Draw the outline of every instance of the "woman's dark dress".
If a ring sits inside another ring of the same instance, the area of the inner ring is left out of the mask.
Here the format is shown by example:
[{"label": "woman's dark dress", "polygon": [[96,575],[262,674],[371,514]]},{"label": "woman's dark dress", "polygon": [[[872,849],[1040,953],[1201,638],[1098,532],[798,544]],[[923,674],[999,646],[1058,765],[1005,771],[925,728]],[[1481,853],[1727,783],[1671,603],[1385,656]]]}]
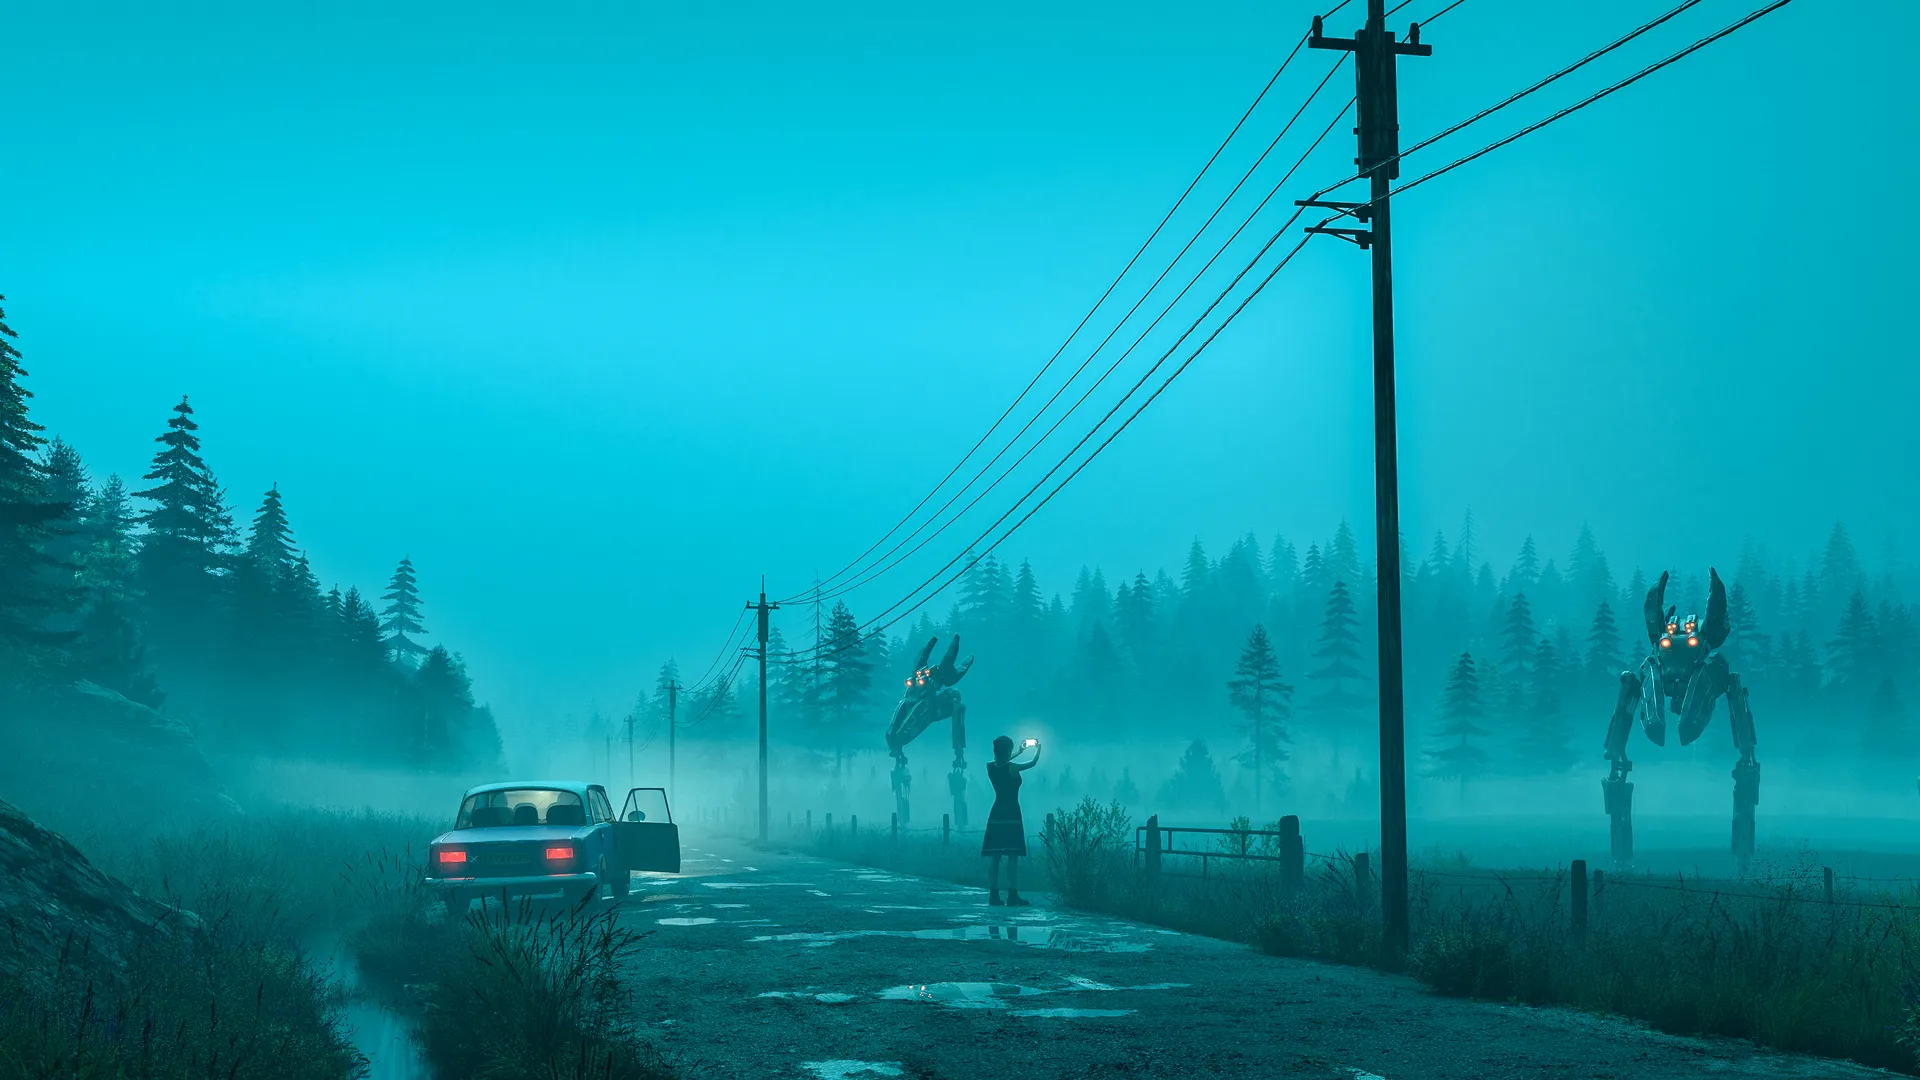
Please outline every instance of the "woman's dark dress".
[{"label": "woman's dark dress", "polygon": [[1018,801],[1018,793],[1021,782],[1020,772],[1007,762],[993,761],[986,765],[989,780],[996,796],[989,813],[983,840],[982,856],[1027,856],[1027,848],[1023,822]]}]

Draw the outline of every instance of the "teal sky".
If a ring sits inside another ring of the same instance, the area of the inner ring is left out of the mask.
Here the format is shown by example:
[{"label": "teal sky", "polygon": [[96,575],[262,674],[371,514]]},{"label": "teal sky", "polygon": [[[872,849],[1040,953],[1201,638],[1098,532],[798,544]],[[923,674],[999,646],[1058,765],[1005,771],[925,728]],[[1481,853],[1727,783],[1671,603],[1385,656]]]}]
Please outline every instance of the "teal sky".
[{"label": "teal sky", "polygon": [[[1299,3],[859,5],[427,5],[59,4],[3,1],[0,281],[44,424],[79,447],[96,473],[139,474],[172,402],[191,393],[211,464],[246,514],[276,482],[324,580],[375,589],[405,553],[417,562],[433,635],[464,652],[514,738],[593,702],[617,712],[669,652],[700,669],[763,571],[779,594],[847,561],[918,498],[1053,351],[1304,30],[1313,10]],[[1529,531],[1561,558],[1586,520],[1619,565],[1731,565],[1744,534],[1801,556],[1845,517],[1869,558],[1915,530],[1912,311],[1920,109],[1898,62],[1860,48],[1920,38],[1920,4],[1803,0],[1605,102],[1395,202],[1406,520],[1417,552],[1470,503],[1492,553],[1504,561]],[[1371,515],[1366,261],[1353,248],[1317,241],[1120,441],[1008,546],[1062,590],[1082,561],[1120,572],[1175,565],[1195,535],[1217,549],[1248,528],[1312,540]],[[1436,56],[1402,63],[1402,123],[1409,142],[1504,96],[1666,8],[1665,0],[1572,6],[1469,0],[1426,32]],[[1755,5],[1714,1],[1551,90],[1406,163],[1409,175],[1437,165],[1731,21]],[[1230,183],[1326,69],[1327,56],[1304,54],[1219,166]],[[1283,199],[1347,173],[1353,146],[1344,123]],[[885,605],[932,568],[856,595],[857,614]],[[931,545],[944,562],[985,520]]]}]

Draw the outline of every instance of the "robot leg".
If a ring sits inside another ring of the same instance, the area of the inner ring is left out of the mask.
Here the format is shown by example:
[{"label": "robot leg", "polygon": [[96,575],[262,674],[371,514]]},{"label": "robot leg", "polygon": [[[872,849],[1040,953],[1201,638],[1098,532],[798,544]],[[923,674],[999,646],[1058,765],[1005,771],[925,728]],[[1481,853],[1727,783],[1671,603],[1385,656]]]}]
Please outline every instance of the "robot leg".
[{"label": "robot leg", "polygon": [[1612,764],[1609,775],[1602,783],[1605,809],[1610,818],[1611,854],[1616,863],[1630,862],[1633,855],[1633,837],[1631,811],[1633,784],[1626,778],[1633,765],[1626,755],[1626,744],[1640,700],[1642,680],[1632,672],[1622,672],[1616,707],[1610,719],[1604,750],[1605,756]]},{"label": "robot leg", "polygon": [[1753,719],[1748,702],[1748,691],[1737,674],[1729,677],[1727,696],[1735,745],[1741,756],[1731,772],[1734,782],[1734,806],[1732,830],[1732,853],[1744,863],[1753,854],[1755,843],[1755,810],[1758,800],[1760,766],[1754,755],[1756,740]]}]

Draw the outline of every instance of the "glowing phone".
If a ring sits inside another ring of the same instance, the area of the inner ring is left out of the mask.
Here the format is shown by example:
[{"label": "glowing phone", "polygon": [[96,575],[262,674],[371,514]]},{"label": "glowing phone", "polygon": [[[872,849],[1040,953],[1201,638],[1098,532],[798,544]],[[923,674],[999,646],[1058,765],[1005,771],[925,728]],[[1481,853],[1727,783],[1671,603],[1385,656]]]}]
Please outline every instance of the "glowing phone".
[{"label": "glowing phone", "polygon": [[1027,747],[1033,747],[1037,746],[1037,739],[1029,738],[1025,740],[1023,745]]}]

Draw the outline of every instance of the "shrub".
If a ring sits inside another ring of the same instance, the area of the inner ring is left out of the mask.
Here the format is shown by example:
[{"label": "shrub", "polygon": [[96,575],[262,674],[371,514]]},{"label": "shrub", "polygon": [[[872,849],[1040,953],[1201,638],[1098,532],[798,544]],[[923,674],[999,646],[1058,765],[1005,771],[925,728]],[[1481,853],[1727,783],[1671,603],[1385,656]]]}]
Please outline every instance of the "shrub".
[{"label": "shrub", "polygon": [[1051,815],[1041,837],[1052,887],[1071,907],[1096,908],[1110,900],[1115,890],[1130,876],[1131,817],[1118,801],[1104,806],[1090,795],[1073,809]]}]

